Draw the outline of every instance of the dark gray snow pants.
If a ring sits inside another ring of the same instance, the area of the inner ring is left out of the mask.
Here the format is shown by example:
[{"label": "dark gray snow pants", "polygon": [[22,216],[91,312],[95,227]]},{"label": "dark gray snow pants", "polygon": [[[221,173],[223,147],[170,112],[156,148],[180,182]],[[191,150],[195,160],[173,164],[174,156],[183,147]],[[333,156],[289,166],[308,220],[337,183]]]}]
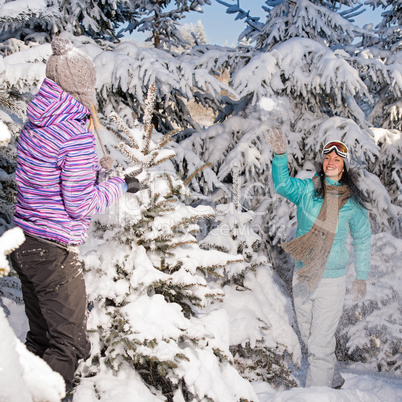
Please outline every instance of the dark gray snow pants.
[{"label": "dark gray snow pants", "polygon": [[29,331],[26,337],[26,348],[47,362],[53,370],[60,373],[65,380],[67,392],[71,389],[74,373],[78,365],[78,360],[89,357],[90,347],[86,334],[86,318],[87,306],[85,285],[82,270],[77,257],[77,253],[56,243],[25,234],[27,239],[20,247],[11,254],[12,265],[20,277],[26,313],[29,321]]}]

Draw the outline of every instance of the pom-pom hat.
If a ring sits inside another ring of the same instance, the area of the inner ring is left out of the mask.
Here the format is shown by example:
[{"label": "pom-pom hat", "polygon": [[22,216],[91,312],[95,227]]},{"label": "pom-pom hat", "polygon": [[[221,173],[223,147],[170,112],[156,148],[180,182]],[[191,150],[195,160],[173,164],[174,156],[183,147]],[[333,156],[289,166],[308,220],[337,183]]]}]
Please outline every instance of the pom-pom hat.
[{"label": "pom-pom hat", "polygon": [[46,67],[46,77],[57,83],[63,90],[71,95],[90,110],[92,105],[93,95],[96,79],[96,72],[92,60],[85,53],[74,47],[72,43],[67,38],[57,37],[52,40],[51,45],[53,54],[49,58]]}]

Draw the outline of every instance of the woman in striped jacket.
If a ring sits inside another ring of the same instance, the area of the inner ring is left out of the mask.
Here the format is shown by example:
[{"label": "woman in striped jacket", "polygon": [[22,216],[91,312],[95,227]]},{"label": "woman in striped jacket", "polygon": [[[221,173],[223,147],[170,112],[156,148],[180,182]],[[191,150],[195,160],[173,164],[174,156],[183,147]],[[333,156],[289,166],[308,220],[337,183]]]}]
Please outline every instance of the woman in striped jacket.
[{"label": "woman in striped jacket", "polygon": [[82,270],[77,257],[77,246],[84,242],[92,216],[114,202],[128,190],[124,178],[114,177],[100,184],[96,180],[100,168],[95,149],[95,138],[88,126],[96,75],[93,63],[89,57],[75,48],[69,40],[58,37],[51,42],[53,53],[46,65],[46,77],[34,99],[30,103],[27,110],[28,120],[20,135],[17,148],[17,166],[16,177],[18,188],[17,202],[14,219],[16,225],[23,229],[26,239],[23,245],[11,255],[13,265],[21,280],[25,306],[30,328],[26,338],[26,346],[30,351],[44,359],[52,369],[60,373],[65,380],[67,393],[71,390],[73,378],[79,359],[89,356],[90,346],[86,336],[86,293]]}]

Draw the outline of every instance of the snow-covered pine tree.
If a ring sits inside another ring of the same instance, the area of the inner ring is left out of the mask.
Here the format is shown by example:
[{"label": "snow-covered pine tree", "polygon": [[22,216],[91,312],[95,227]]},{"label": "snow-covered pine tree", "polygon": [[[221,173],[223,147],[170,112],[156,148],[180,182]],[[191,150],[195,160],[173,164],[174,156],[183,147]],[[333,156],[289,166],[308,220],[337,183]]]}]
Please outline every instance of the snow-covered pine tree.
[{"label": "snow-covered pine tree", "polygon": [[401,58],[402,36],[401,32],[402,20],[401,4],[400,1],[381,1],[373,0],[366,3],[374,8],[381,7],[386,9],[382,14],[382,20],[374,29],[372,24],[367,27],[370,31],[369,40],[363,38],[362,42],[356,45],[356,47],[349,50],[353,63],[359,70],[362,77],[375,99],[375,104],[368,108],[368,120],[376,127],[401,130],[402,128],[401,118],[402,114],[401,89]]},{"label": "snow-covered pine tree", "polygon": [[[29,83],[27,90],[32,91],[31,85],[43,52],[37,43],[47,43],[57,33],[67,36],[77,47],[82,48],[92,57],[97,65],[97,73],[100,86],[96,92],[100,112],[107,114],[107,109],[114,110],[123,116],[126,109],[134,110],[138,119],[142,120],[144,113],[143,106],[148,86],[153,82],[158,82],[158,93],[155,106],[162,112],[155,114],[155,125],[158,130],[165,133],[175,128],[184,129],[199,129],[200,125],[191,115],[185,102],[193,100],[215,112],[221,110],[225,98],[219,94],[223,91],[234,94],[232,90],[216,78],[217,73],[213,62],[204,58],[203,54],[198,54],[198,59],[185,54],[180,54],[160,49],[138,48],[126,38],[119,46],[116,38],[120,37],[125,21],[139,21],[141,27],[154,29],[163,37],[162,32],[178,22],[188,12],[201,10],[201,4],[209,4],[209,0],[185,1],[174,1],[175,8],[171,12],[163,7],[166,2],[137,1],[120,2],[115,0],[100,2],[89,0],[85,2],[66,2],[61,0],[57,3],[51,3],[42,10],[33,8],[30,12],[32,17],[27,18],[25,12],[26,3],[18,0],[2,5],[0,16],[0,42],[0,53],[10,56],[8,61],[15,65],[17,58],[20,64],[17,69],[10,74],[12,78]],[[147,21],[146,15],[149,7],[153,10],[159,7],[163,12],[163,21]],[[35,47],[38,56],[35,67],[31,64],[24,66],[25,61],[32,62],[25,47]],[[168,44],[179,48],[181,43],[175,36],[170,36]],[[48,58],[51,48],[44,44]],[[41,78],[44,78],[44,64],[42,64]],[[45,14],[49,18],[41,18]]]},{"label": "snow-covered pine tree", "polygon": [[[18,137],[25,108],[26,101],[10,83],[5,80],[0,85],[0,131],[2,136],[0,142],[0,234],[11,227],[17,191],[17,187],[14,174],[16,166],[16,138]],[[6,64],[0,62],[0,78],[7,78],[7,69]]]},{"label": "snow-covered pine tree", "polygon": [[[402,300],[400,289],[402,288],[402,277],[400,267],[402,244],[402,240],[394,237],[390,233],[384,232],[373,235],[372,244],[372,261],[371,266],[372,272],[368,281],[367,295],[360,301],[355,300],[352,293],[348,292],[345,302],[344,312],[339,328],[337,353],[339,360],[365,363],[365,367],[370,367],[373,371],[388,372],[401,376],[402,371],[402,343],[400,335],[402,331],[402,316],[401,312]],[[351,268],[349,274],[349,284],[354,279]]]},{"label": "snow-covered pine tree", "polygon": [[[220,0],[216,0],[227,7],[227,13],[236,14],[236,19],[243,19],[248,27],[239,35],[239,41],[244,38],[253,43],[256,49],[267,51],[276,45],[294,37],[309,38],[331,47],[338,44],[347,45],[352,42],[356,34],[361,34],[362,30],[353,24],[353,17],[363,12],[363,10],[359,10],[362,6],[359,1],[353,0],[325,2],[327,1],[291,0],[266,0],[262,8],[268,15],[265,23],[260,22],[258,17],[252,17],[249,11],[242,10],[239,1],[237,5],[232,5]],[[343,7],[343,11],[339,10]]]},{"label": "snow-covered pine tree", "polygon": [[204,27],[201,20],[198,20],[195,26],[193,23],[185,24],[180,28],[180,32],[183,38],[188,44],[185,48],[189,48],[195,45],[204,45],[208,43],[207,38]]},{"label": "snow-covered pine tree", "polygon": [[44,32],[50,33],[55,21],[59,16],[57,8],[57,3],[51,2],[33,2],[29,3],[18,0],[13,1],[3,2],[0,5],[0,40],[5,41],[11,39],[43,41],[50,36]]},{"label": "snow-covered pine tree", "polygon": [[381,47],[391,50],[396,51],[400,50],[400,44],[402,37],[400,27],[402,24],[402,9],[400,0],[395,1],[391,0],[367,0],[365,4],[372,7],[373,10],[381,10],[381,14],[382,20],[375,28],[378,40],[375,42],[379,43],[378,39],[381,43]]},{"label": "snow-covered pine tree", "polygon": [[[234,71],[232,82],[242,98],[242,111],[250,104],[254,104],[260,100],[262,96],[285,96],[293,102],[289,105],[295,112],[292,128],[305,116],[305,120],[318,121],[321,117],[326,118],[336,116],[354,120],[363,128],[362,136],[368,136],[366,118],[355,101],[358,96],[370,98],[367,88],[357,75],[355,70],[348,65],[347,54],[339,50],[352,42],[359,28],[333,10],[337,1],[330,4],[304,0],[299,2],[285,1],[265,2],[276,6],[269,8],[269,15],[264,28],[267,34],[275,36],[275,41],[269,40],[269,46],[255,45],[257,52],[251,53],[248,58],[244,56]],[[283,30],[276,29],[270,25],[270,15],[284,15],[292,21],[283,25]],[[248,73],[252,80],[246,78]],[[334,51],[331,46],[339,49]]]},{"label": "snow-covered pine tree", "polygon": [[[8,255],[20,246],[23,242],[25,238],[21,228],[13,228],[7,231],[7,233],[3,233],[6,229],[4,220],[0,224],[1,229],[0,246],[0,278],[3,278],[3,276],[8,275],[10,271],[10,267],[8,259]],[[8,97],[0,92],[0,146],[0,150],[8,146],[12,138],[12,136],[7,126],[3,121],[4,116],[1,110],[1,108],[5,107],[12,110],[13,106]],[[4,214],[3,206],[7,204],[7,200],[3,198],[5,193],[3,191],[0,193],[1,205],[0,213]],[[1,175],[1,181],[4,182],[6,176],[8,181],[10,180],[6,172],[1,169],[0,171]],[[9,204],[13,205],[12,199]],[[2,185],[0,188],[3,190]]]},{"label": "snow-covered pine tree", "polygon": [[366,3],[374,8],[382,6],[385,10],[382,14],[383,19],[373,30],[368,42],[367,38],[349,50],[351,60],[358,70],[374,99],[374,104],[369,104],[364,98],[361,101],[369,122],[373,125],[372,129],[376,142],[380,149],[379,157],[369,162],[369,171],[375,174],[385,186],[391,196],[392,205],[389,205],[392,220],[390,225],[395,233],[400,232],[402,225],[400,216],[401,212],[395,211],[394,205],[402,207],[401,193],[402,189],[401,183],[402,179],[400,148],[402,139],[402,124],[401,126],[402,106],[401,96],[402,92],[402,82],[401,67],[402,63],[401,50],[401,2],[381,2],[374,0]]},{"label": "snow-covered pine tree", "polygon": [[137,6],[135,0],[81,0],[78,2],[72,2],[68,0],[57,0],[60,18],[54,22],[52,33],[67,31],[77,36],[84,35],[92,38],[115,42],[124,37],[120,31],[121,25],[130,21],[137,16]]},{"label": "snow-covered pine tree", "polygon": [[151,42],[155,48],[161,48],[170,49],[172,45],[176,48],[180,46],[184,48],[190,43],[185,41],[180,33],[180,29],[178,29],[179,21],[184,18],[186,13],[191,12],[202,12],[202,7],[211,4],[210,0],[158,0],[154,1],[144,0],[131,0],[132,7],[137,11],[138,17],[132,19],[124,31],[130,32],[135,31],[151,33],[147,40]]},{"label": "snow-covered pine tree", "polygon": [[389,208],[390,212],[389,226],[394,234],[400,238],[402,231],[402,149],[402,132],[396,129],[378,128],[371,128],[375,136],[375,140],[380,149],[379,157],[369,163],[369,171],[374,174],[371,179],[378,181],[380,185],[384,185],[388,193],[384,193],[382,198],[377,199],[377,204],[384,203],[383,208]]},{"label": "snow-covered pine tree", "polygon": [[[282,259],[283,252],[279,256],[272,246],[291,235],[296,223],[294,207],[286,200],[276,194],[272,187],[271,172],[271,166],[272,154],[264,139],[265,131],[281,115],[283,110],[290,110],[290,106],[282,99],[262,98],[259,111],[246,117],[234,116],[221,124],[212,126],[204,131],[196,133],[180,143],[183,148],[198,155],[200,159],[209,163],[217,178],[229,188],[233,186],[232,168],[234,162],[239,164],[241,183],[240,199],[242,207],[249,211],[255,212],[254,222],[262,239],[260,252],[271,253],[274,266],[282,267],[278,271],[282,278],[290,282],[290,270]],[[230,195],[223,191],[216,191],[213,195],[214,202],[223,204],[230,202]],[[289,153],[295,152],[297,156],[301,154],[297,146],[300,136],[293,132],[289,147]],[[292,173],[294,174],[298,171],[292,167]],[[263,108],[272,109],[267,111]],[[282,252],[278,247],[277,251]]]},{"label": "snow-covered pine tree", "polygon": [[205,31],[204,25],[203,25],[201,20],[198,20],[195,27],[195,35],[197,43],[197,44],[204,45],[208,43],[207,35]]},{"label": "snow-covered pine tree", "polygon": [[[231,109],[235,114],[247,118],[255,112],[253,106],[257,105],[263,97],[284,99],[287,110],[283,121],[287,123],[287,128],[291,137],[296,133],[296,140],[301,141],[296,154],[298,161],[294,168],[301,169],[301,159],[315,159],[317,152],[326,138],[330,126],[335,129],[329,134],[344,138],[347,132],[354,132],[353,137],[349,134],[348,142],[358,153],[367,152],[368,159],[378,153],[363,112],[357,104],[358,97],[370,98],[370,94],[354,68],[348,64],[348,55],[340,50],[333,51],[325,42],[326,37],[322,35],[317,37],[309,32],[312,26],[320,27],[338,48],[343,45],[341,32],[348,32],[351,41],[353,30],[357,31],[347,19],[327,7],[302,0],[291,5],[300,9],[296,14],[289,12],[289,17],[296,18],[298,23],[286,25],[290,30],[286,35],[278,36],[275,47],[271,50],[260,46],[253,52],[239,54],[231,64],[233,73],[231,83],[242,98],[237,105],[233,105]],[[275,2],[276,6],[270,9],[270,13],[275,13],[276,7],[290,6],[287,2]],[[265,123],[268,115],[258,117]],[[328,127],[322,127],[323,123],[327,124],[328,119]],[[316,133],[321,127],[322,133]]]},{"label": "snow-covered pine tree", "polygon": [[224,307],[231,319],[230,349],[234,357],[235,366],[243,377],[251,381],[261,380],[266,381],[276,388],[289,388],[297,385],[291,374],[285,356],[291,356],[296,364],[300,364],[301,351],[298,339],[290,324],[289,313],[292,317],[292,307],[275,280],[275,275],[267,258],[260,250],[261,236],[257,233],[254,220],[255,214],[251,211],[243,211],[241,195],[241,181],[239,165],[235,162],[232,169],[233,185],[233,198],[230,203],[218,205],[216,209],[215,225],[205,238],[200,243],[201,247],[210,250],[214,249],[232,254],[239,254],[243,256],[244,261],[228,266],[223,278],[217,278],[216,282],[221,285],[225,294]]},{"label": "snow-covered pine tree", "polygon": [[[139,120],[143,120],[144,112],[143,107],[147,88],[153,82],[157,82],[156,106],[153,120],[158,131],[166,133],[174,129],[188,130],[201,129],[200,125],[191,115],[186,104],[187,100],[194,100],[199,103],[214,110],[221,110],[220,103],[226,98],[219,94],[223,91],[234,94],[233,90],[214,76],[214,63],[206,59],[203,54],[198,54],[198,57],[190,57],[186,53],[176,56],[164,50],[153,48],[141,48],[128,41],[112,47],[114,51],[106,50],[98,53],[94,60],[99,76],[98,100],[101,107],[101,111],[107,114],[113,109],[121,115],[130,118],[133,109]],[[134,123],[133,119],[130,124]]]},{"label": "snow-covered pine tree", "polygon": [[243,379],[233,366],[229,345],[229,319],[221,304],[223,293],[221,288],[209,286],[208,278],[222,275],[229,266],[241,261],[243,257],[212,250],[202,250],[198,245],[195,235],[199,229],[196,221],[213,216],[211,207],[188,207],[179,200],[189,194],[182,180],[178,178],[171,160],[175,153],[163,147],[171,138],[170,133],[164,136],[152,130],[150,111],[155,93],[150,90],[146,108],[145,125],[138,123],[131,129],[115,114],[110,127],[117,135],[118,141],[112,155],[123,164],[134,165],[128,168],[135,172],[143,187],[136,195],[128,194],[112,209],[94,219],[88,240],[81,250],[85,267],[88,296],[92,306],[88,324],[93,347],[91,358],[80,366],[80,381],[73,399],[80,401],[96,398],[103,400],[125,398],[146,401],[252,401],[258,400],[249,382]]},{"label": "snow-covered pine tree", "polygon": [[135,9],[136,5],[134,1],[111,0],[102,1],[94,0],[82,0],[78,2],[74,2],[63,0],[57,0],[49,2],[37,2],[29,3],[19,0],[14,0],[0,5],[0,40],[12,38],[40,43],[49,42],[54,35],[66,31],[76,35],[86,35],[90,37],[115,41],[122,35],[118,33],[120,25],[126,23],[136,16]]},{"label": "snow-covered pine tree", "polygon": [[[0,235],[10,226],[14,212],[14,207],[17,190],[16,183],[13,174],[15,170],[15,166],[16,162],[15,157],[15,137],[11,134],[11,130],[15,129],[16,124],[15,124],[10,116],[13,105],[12,97],[0,89],[0,131],[1,135],[0,152]],[[11,140],[14,145],[9,145]]]}]

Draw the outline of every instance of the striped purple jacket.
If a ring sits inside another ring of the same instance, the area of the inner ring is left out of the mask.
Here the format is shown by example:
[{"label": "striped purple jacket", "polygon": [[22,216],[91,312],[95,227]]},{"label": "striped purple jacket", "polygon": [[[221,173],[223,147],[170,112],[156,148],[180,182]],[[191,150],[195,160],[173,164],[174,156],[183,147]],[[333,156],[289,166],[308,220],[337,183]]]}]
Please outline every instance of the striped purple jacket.
[{"label": "striped purple jacket", "polygon": [[100,168],[95,148],[95,139],[93,133],[86,128],[88,109],[51,80],[45,79],[38,93],[28,106],[27,112],[28,120],[21,132],[17,147],[17,164],[16,177],[18,188],[17,202],[14,218],[15,224],[28,233],[33,235],[67,244],[82,244],[85,240],[91,217],[115,201],[125,192],[127,187],[123,179],[115,177],[101,184],[96,183],[97,173]]}]

